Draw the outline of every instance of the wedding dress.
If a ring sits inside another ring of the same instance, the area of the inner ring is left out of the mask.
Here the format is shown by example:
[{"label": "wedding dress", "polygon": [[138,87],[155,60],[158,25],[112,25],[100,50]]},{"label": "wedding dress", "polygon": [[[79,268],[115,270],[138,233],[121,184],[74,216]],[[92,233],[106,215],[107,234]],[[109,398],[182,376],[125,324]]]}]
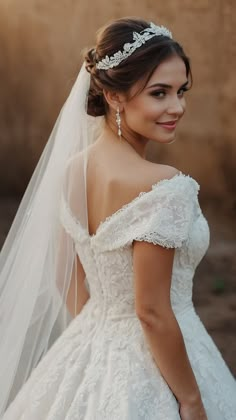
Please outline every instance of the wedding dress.
[{"label": "wedding dress", "polygon": [[196,268],[206,252],[209,245],[209,228],[198,202],[199,184],[189,175],[180,173],[172,178],[160,181],[153,185],[150,191],[142,193],[102,222],[94,235],[89,235],[77,219],[66,201],[61,200],[60,219],[66,231],[73,239],[76,249],[85,271],[90,297],[82,310],[53,345],[37,366],[3,416],[3,420],[180,420],[178,403],[164,379],[154,361],[135,311],[132,258],[132,241],[145,241],[167,247],[176,248],[172,276],[171,297],[172,307],[182,332],[190,361],[200,389],[202,398],[209,420],[236,420],[236,382],[215,345],[205,329],[194,309],[192,301],[192,282]]}]

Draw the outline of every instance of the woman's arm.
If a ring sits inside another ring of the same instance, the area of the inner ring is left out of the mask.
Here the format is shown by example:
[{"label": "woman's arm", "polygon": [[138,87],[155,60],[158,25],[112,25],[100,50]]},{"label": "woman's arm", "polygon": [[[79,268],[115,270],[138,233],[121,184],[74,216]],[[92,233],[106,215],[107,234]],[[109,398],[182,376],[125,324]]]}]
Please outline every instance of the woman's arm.
[{"label": "woman's arm", "polygon": [[135,297],[136,311],[141,323],[155,361],[162,374],[178,401],[182,410],[187,412],[193,408],[197,413],[195,417],[182,414],[182,419],[206,419],[205,413],[202,403],[199,389],[188,358],[182,334],[172,309],[170,299],[170,292],[174,253],[174,249],[168,249],[145,242],[134,242],[133,249],[134,278],[135,282]]}]

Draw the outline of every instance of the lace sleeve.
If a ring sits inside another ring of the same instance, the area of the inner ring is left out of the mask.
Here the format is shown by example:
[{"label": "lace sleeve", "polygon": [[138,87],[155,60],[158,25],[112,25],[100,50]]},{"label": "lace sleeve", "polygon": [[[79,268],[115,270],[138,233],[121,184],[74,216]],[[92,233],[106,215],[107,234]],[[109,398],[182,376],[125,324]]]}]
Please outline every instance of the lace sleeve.
[{"label": "lace sleeve", "polygon": [[168,248],[177,248],[182,246],[184,242],[188,239],[197,206],[198,198],[199,185],[192,177],[182,174],[170,179],[161,181],[154,185],[151,191],[142,193],[138,197],[118,211],[104,223],[99,230],[98,234],[94,239],[94,245],[97,245],[102,250],[111,250],[126,246],[130,246],[133,241],[145,241]]},{"label": "lace sleeve", "polygon": [[193,191],[190,185],[184,184],[173,190],[166,188],[166,195],[163,190],[161,195],[160,192],[153,204],[146,212],[137,230],[137,234],[132,238],[137,241],[144,241],[160,245],[167,248],[176,248],[181,247],[188,236],[193,219],[194,211],[194,200]]}]

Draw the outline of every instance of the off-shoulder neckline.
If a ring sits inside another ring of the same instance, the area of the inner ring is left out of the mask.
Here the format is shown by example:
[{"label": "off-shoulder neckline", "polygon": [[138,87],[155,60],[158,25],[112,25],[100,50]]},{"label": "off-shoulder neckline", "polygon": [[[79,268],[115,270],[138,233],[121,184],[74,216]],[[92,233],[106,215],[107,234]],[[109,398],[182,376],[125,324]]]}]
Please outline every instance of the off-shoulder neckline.
[{"label": "off-shoulder neckline", "polygon": [[95,233],[91,234],[87,231],[86,232],[89,238],[91,239],[95,239],[101,231],[111,220],[117,218],[118,214],[119,215],[135,204],[138,201],[145,196],[150,195],[155,190],[160,187],[164,184],[171,182],[172,182],[177,179],[182,177],[186,179],[189,179],[195,183],[197,183],[196,184],[199,190],[199,185],[197,181],[189,175],[184,173],[180,171],[176,174],[170,178],[164,178],[158,181],[151,185],[151,189],[147,191],[143,191],[141,192],[129,202],[123,205],[117,210],[100,222],[97,228]]}]

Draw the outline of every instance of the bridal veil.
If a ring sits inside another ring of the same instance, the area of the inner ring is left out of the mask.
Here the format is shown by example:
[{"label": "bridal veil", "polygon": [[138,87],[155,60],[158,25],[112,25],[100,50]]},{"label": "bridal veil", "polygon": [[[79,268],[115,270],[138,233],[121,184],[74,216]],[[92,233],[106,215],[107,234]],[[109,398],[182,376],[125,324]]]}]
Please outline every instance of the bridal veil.
[{"label": "bridal veil", "polygon": [[87,152],[89,145],[94,142],[102,118],[87,116],[87,97],[90,84],[90,75],[83,64],[72,90],[60,113],[53,130],[25,193],[0,255],[0,416],[27,379],[34,368],[56,339],[65,329],[76,314],[76,305],[78,290],[74,295],[74,301],[71,316],[68,310],[67,301],[69,289],[77,286],[77,259],[73,241],[61,226],[59,214],[62,198],[69,207],[84,229],[88,230],[86,183]]}]

